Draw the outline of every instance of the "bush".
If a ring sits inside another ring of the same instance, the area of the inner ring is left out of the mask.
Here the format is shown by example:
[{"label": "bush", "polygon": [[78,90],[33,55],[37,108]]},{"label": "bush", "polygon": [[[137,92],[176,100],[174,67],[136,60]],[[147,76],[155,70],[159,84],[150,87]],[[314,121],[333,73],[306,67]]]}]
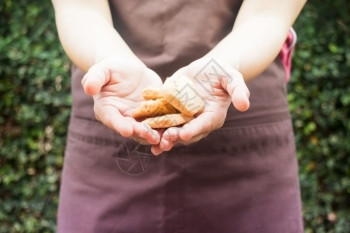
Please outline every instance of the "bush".
[{"label": "bush", "polygon": [[[53,10],[50,1],[3,0],[0,6],[0,110],[0,233],[25,232],[54,232],[56,227],[56,216],[59,185],[71,100],[69,87],[70,83],[69,70],[70,64],[59,43],[55,27]],[[336,233],[350,232],[350,179],[350,122],[349,118],[350,92],[350,21],[348,14],[350,2],[343,0],[315,0],[309,2],[295,26],[299,36],[299,40],[294,58],[294,72],[289,87],[289,100],[294,122],[300,167],[300,177],[304,209],[305,233],[322,232]]]},{"label": "bush", "polygon": [[350,232],[350,120],[350,27],[350,19],[349,14],[350,2],[345,0],[327,1],[316,0],[309,2],[295,25],[299,36],[299,40],[294,59],[294,73],[289,88],[289,94],[290,108],[293,116],[300,167],[300,178],[304,211],[304,217],[307,233],[315,232],[319,233],[326,232]]},{"label": "bush", "polygon": [[5,0],[0,5],[0,64],[0,135],[0,233],[19,232],[54,232],[57,203],[57,196],[62,165],[62,155],[64,151],[66,129],[70,108],[69,81],[69,64],[59,44],[55,27],[52,7],[50,1],[31,1],[21,0],[17,1]]}]

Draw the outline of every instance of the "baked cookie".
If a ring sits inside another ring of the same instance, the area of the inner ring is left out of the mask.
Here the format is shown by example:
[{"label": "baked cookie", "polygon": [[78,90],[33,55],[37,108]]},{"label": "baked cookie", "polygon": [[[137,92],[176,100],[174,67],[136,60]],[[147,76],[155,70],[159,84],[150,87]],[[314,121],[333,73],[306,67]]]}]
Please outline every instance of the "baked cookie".
[{"label": "baked cookie", "polygon": [[168,114],[177,113],[177,110],[168,103],[164,98],[159,98],[161,99],[149,100],[143,101],[138,108],[134,110],[133,115],[134,118],[141,118],[158,116]]},{"label": "baked cookie", "polygon": [[140,106],[133,112],[133,117],[137,119],[138,118],[146,119],[141,122],[148,124],[152,128],[166,128],[181,125],[193,119],[194,115],[202,111],[205,107],[205,103],[198,93],[192,80],[183,75],[180,74],[166,79],[162,87],[158,88],[147,88],[143,90],[143,97],[146,101],[141,102]]},{"label": "baked cookie", "polygon": [[164,85],[164,97],[168,103],[178,110],[184,115],[190,117],[203,110],[205,106],[203,99],[199,96],[194,84],[191,79],[183,75],[178,75],[167,79]]},{"label": "baked cookie", "polygon": [[167,102],[183,114],[187,116],[193,116],[197,113],[203,110],[205,106],[203,99],[199,96],[194,84],[190,78],[180,74],[178,75],[167,78],[164,84],[161,88],[148,88],[143,91],[143,95],[144,99],[148,100],[152,100],[160,98],[165,98]]},{"label": "baked cookie", "polygon": [[178,114],[168,114],[160,116],[152,117],[153,118],[148,118],[141,122],[148,124],[151,128],[155,129],[164,128],[170,128],[168,127],[178,126],[188,122],[194,118],[192,117],[187,117],[180,113],[176,113]]}]

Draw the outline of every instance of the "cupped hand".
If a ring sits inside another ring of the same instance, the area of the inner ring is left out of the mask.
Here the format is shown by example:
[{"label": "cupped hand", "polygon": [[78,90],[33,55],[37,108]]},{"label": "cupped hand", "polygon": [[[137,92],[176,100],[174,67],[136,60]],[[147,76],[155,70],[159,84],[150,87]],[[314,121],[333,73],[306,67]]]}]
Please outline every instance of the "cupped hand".
[{"label": "cupped hand", "polygon": [[156,87],[161,86],[162,82],[160,78],[156,73],[149,69],[141,62],[137,60],[131,60],[116,58],[109,58],[97,63],[90,68],[82,80],[82,85],[86,94],[93,96],[94,102],[94,110],[96,119],[100,121],[105,125],[125,137],[130,137],[138,141],[142,141],[151,144],[158,144],[160,140],[160,136],[158,131],[152,129],[145,124],[136,121],[132,116],[133,109],[143,100],[142,95],[142,90],[148,86]]},{"label": "cupped hand", "polygon": [[240,72],[224,62],[215,59],[201,58],[184,67],[177,71],[174,75],[181,74],[185,75],[193,80],[197,88],[198,94],[202,97],[206,104],[204,109],[192,120],[181,127],[172,127],[161,133],[161,142],[157,145],[153,145],[151,149],[154,154],[159,154],[165,151],[169,151],[176,143],[189,144],[198,141],[206,136],[211,132],[219,128],[223,125],[226,118],[228,108],[232,102],[235,108],[240,111],[246,111],[249,107],[249,91]]}]

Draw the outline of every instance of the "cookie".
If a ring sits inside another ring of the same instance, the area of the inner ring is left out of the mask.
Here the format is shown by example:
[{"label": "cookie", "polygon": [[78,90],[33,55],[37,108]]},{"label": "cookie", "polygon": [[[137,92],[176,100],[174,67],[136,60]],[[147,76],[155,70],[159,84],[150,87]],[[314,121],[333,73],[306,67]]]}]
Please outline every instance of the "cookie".
[{"label": "cookie", "polygon": [[148,118],[141,122],[148,124],[151,128],[155,129],[164,128],[170,128],[168,127],[178,126],[188,122],[194,118],[192,117],[188,117],[180,113],[176,113],[178,114],[168,114],[160,116],[152,117],[153,118]]},{"label": "cookie", "polygon": [[164,95],[164,97],[168,103],[178,110],[183,114],[190,117],[203,110],[205,104],[202,98],[198,95],[198,91],[196,90],[195,85],[189,78],[183,75],[178,75],[167,79],[167,80],[164,84],[164,89],[168,91]]},{"label": "cookie", "polygon": [[152,128],[167,128],[181,125],[193,119],[194,115],[202,111],[205,106],[204,100],[200,96],[197,91],[193,82],[188,77],[179,74],[166,79],[162,87],[158,88],[147,88],[143,90],[143,96],[144,100],[137,109],[134,110],[133,115],[134,118],[145,119],[141,122],[148,124]]},{"label": "cookie", "polygon": [[163,97],[162,90],[162,88],[147,88],[143,90],[142,94],[144,99],[147,100],[155,100]]},{"label": "cookie", "polygon": [[142,118],[158,116],[168,114],[177,113],[177,110],[168,103],[164,98],[160,98],[160,99],[142,101],[138,108],[134,110],[133,115],[134,118]]},{"label": "cookie", "polygon": [[187,77],[180,74],[166,79],[164,85],[160,88],[148,88],[143,91],[143,95],[144,99],[148,100],[152,100],[160,98],[163,98],[171,105],[184,115],[189,117],[193,116],[199,112],[202,111],[205,106],[203,99],[199,95],[192,80]]}]

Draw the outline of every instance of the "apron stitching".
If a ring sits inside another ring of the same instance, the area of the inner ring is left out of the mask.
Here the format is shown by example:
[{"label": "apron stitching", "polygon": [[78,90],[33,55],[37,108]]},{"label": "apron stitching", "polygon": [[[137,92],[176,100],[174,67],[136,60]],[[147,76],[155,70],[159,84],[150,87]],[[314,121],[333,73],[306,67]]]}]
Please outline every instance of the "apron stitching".
[{"label": "apron stitching", "polygon": [[287,122],[291,122],[291,119],[289,118],[281,120],[269,123],[260,124],[254,125],[241,126],[223,127],[218,130],[211,132],[214,133],[220,133],[220,131],[237,130],[247,130],[264,128],[269,127],[277,128],[281,127],[285,127],[285,125],[281,123]]},{"label": "apron stitching", "polygon": [[124,142],[115,141],[92,136],[83,135],[74,131],[70,130],[68,134],[73,138],[86,143],[91,144],[102,146],[112,146],[117,148],[121,146],[123,143]]}]

